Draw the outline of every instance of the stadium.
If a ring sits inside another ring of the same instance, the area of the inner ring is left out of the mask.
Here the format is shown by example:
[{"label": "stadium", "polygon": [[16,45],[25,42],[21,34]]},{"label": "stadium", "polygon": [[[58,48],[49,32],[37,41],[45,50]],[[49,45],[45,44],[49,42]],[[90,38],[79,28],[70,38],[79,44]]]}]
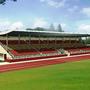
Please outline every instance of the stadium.
[{"label": "stadium", "polygon": [[66,90],[82,90],[82,88],[89,90],[89,85],[86,83],[89,82],[90,68],[90,44],[85,41],[90,37],[90,34],[71,33],[67,32],[63,32],[43,31],[38,31],[34,30],[26,31],[27,30],[13,31],[12,30],[10,31],[0,32],[0,78],[1,82],[0,87],[2,90],[13,90],[11,89],[15,90],[19,88],[19,90],[44,90],[61,90],[59,89]]},{"label": "stadium", "polygon": [[88,54],[90,53],[90,48],[89,44],[87,44],[83,38],[86,39],[90,36],[89,34],[79,34],[75,33],[59,32],[55,32],[51,31],[53,32],[47,31],[39,31],[31,30],[29,31],[24,30],[20,31],[13,31],[1,32],[0,35],[0,60],[3,62],[12,62],[29,61],[34,61],[40,59],[59,57],[67,57],[75,55]]},{"label": "stadium", "polygon": [[24,31],[8,31],[4,33],[3,31],[0,35],[0,52],[1,56],[0,59],[3,61],[18,61],[22,59],[22,60],[38,58],[44,57],[59,56],[57,55],[63,56],[67,56],[81,54],[88,53],[90,52],[90,48],[88,44],[86,43],[85,42],[82,38],[86,38],[87,39],[90,35],[88,34],[78,34],[62,32],[56,32],[40,31],[28,31],[22,30]]},{"label": "stadium", "polygon": [[0,0],[0,54],[0,90],[90,90],[90,0]]}]

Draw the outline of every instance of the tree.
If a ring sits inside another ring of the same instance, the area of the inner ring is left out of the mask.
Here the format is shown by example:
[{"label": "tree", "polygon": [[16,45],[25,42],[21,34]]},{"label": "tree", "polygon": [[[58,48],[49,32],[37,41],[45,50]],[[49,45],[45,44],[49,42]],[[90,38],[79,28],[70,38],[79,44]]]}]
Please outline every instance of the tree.
[{"label": "tree", "polygon": [[35,30],[41,31],[45,31],[45,28],[40,27],[36,27]]},{"label": "tree", "polygon": [[53,24],[51,24],[50,27],[49,31],[50,30],[51,31],[55,31],[55,28]]},{"label": "tree", "polygon": [[26,28],[27,31],[35,30],[31,28]]},{"label": "tree", "polygon": [[[9,1],[7,0],[0,0],[0,4],[4,5],[6,1]],[[14,1],[14,2],[18,0],[12,0],[10,1]]]},{"label": "tree", "polygon": [[62,28],[60,24],[58,24],[57,31],[59,32],[63,32]]}]

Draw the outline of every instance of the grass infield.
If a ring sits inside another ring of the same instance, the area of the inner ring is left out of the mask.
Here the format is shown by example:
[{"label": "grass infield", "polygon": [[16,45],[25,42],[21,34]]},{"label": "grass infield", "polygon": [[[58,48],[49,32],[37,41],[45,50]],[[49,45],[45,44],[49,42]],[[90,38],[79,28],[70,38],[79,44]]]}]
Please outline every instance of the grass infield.
[{"label": "grass infield", "polygon": [[86,60],[82,61],[72,62],[60,64],[55,65],[51,65],[37,68],[22,70],[8,72],[2,73],[0,73],[0,90],[90,90],[90,60]]}]

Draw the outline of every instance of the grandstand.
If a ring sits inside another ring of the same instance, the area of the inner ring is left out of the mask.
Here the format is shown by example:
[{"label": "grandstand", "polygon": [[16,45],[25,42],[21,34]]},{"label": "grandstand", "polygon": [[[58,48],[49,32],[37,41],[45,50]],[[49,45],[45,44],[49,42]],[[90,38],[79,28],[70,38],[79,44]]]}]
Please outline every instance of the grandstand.
[{"label": "grandstand", "polygon": [[88,47],[87,44],[81,39],[84,37],[86,38],[90,36],[89,34],[81,34],[73,33],[61,32],[57,32],[41,31],[31,31],[33,30],[29,31],[24,30],[20,31],[13,31],[1,32],[0,35],[0,60],[3,61],[15,61],[28,60],[38,58],[49,57],[60,56],[64,56],[75,55],[79,54],[90,53],[90,49],[88,44]]}]

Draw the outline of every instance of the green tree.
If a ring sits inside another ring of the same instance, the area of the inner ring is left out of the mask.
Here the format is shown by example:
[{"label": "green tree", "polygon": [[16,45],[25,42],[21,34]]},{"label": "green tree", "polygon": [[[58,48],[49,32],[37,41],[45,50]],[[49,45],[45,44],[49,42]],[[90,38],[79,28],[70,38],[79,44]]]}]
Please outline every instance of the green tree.
[{"label": "green tree", "polygon": [[27,31],[35,30],[31,28],[26,28]]},{"label": "green tree", "polygon": [[41,31],[45,31],[45,28],[41,27],[36,27],[35,30]]},{"label": "green tree", "polygon": [[51,31],[55,31],[55,28],[53,24],[51,24],[50,27],[49,31],[50,30]]},{"label": "green tree", "polygon": [[58,24],[57,31],[59,32],[63,32],[62,28],[60,24]]},{"label": "green tree", "polygon": [[[6,1],[9,1],[7,0],[0,0],[0,4],[4,5]],[[14,2],[18,0],[12,0],[10,1],[14,1]]]}]

